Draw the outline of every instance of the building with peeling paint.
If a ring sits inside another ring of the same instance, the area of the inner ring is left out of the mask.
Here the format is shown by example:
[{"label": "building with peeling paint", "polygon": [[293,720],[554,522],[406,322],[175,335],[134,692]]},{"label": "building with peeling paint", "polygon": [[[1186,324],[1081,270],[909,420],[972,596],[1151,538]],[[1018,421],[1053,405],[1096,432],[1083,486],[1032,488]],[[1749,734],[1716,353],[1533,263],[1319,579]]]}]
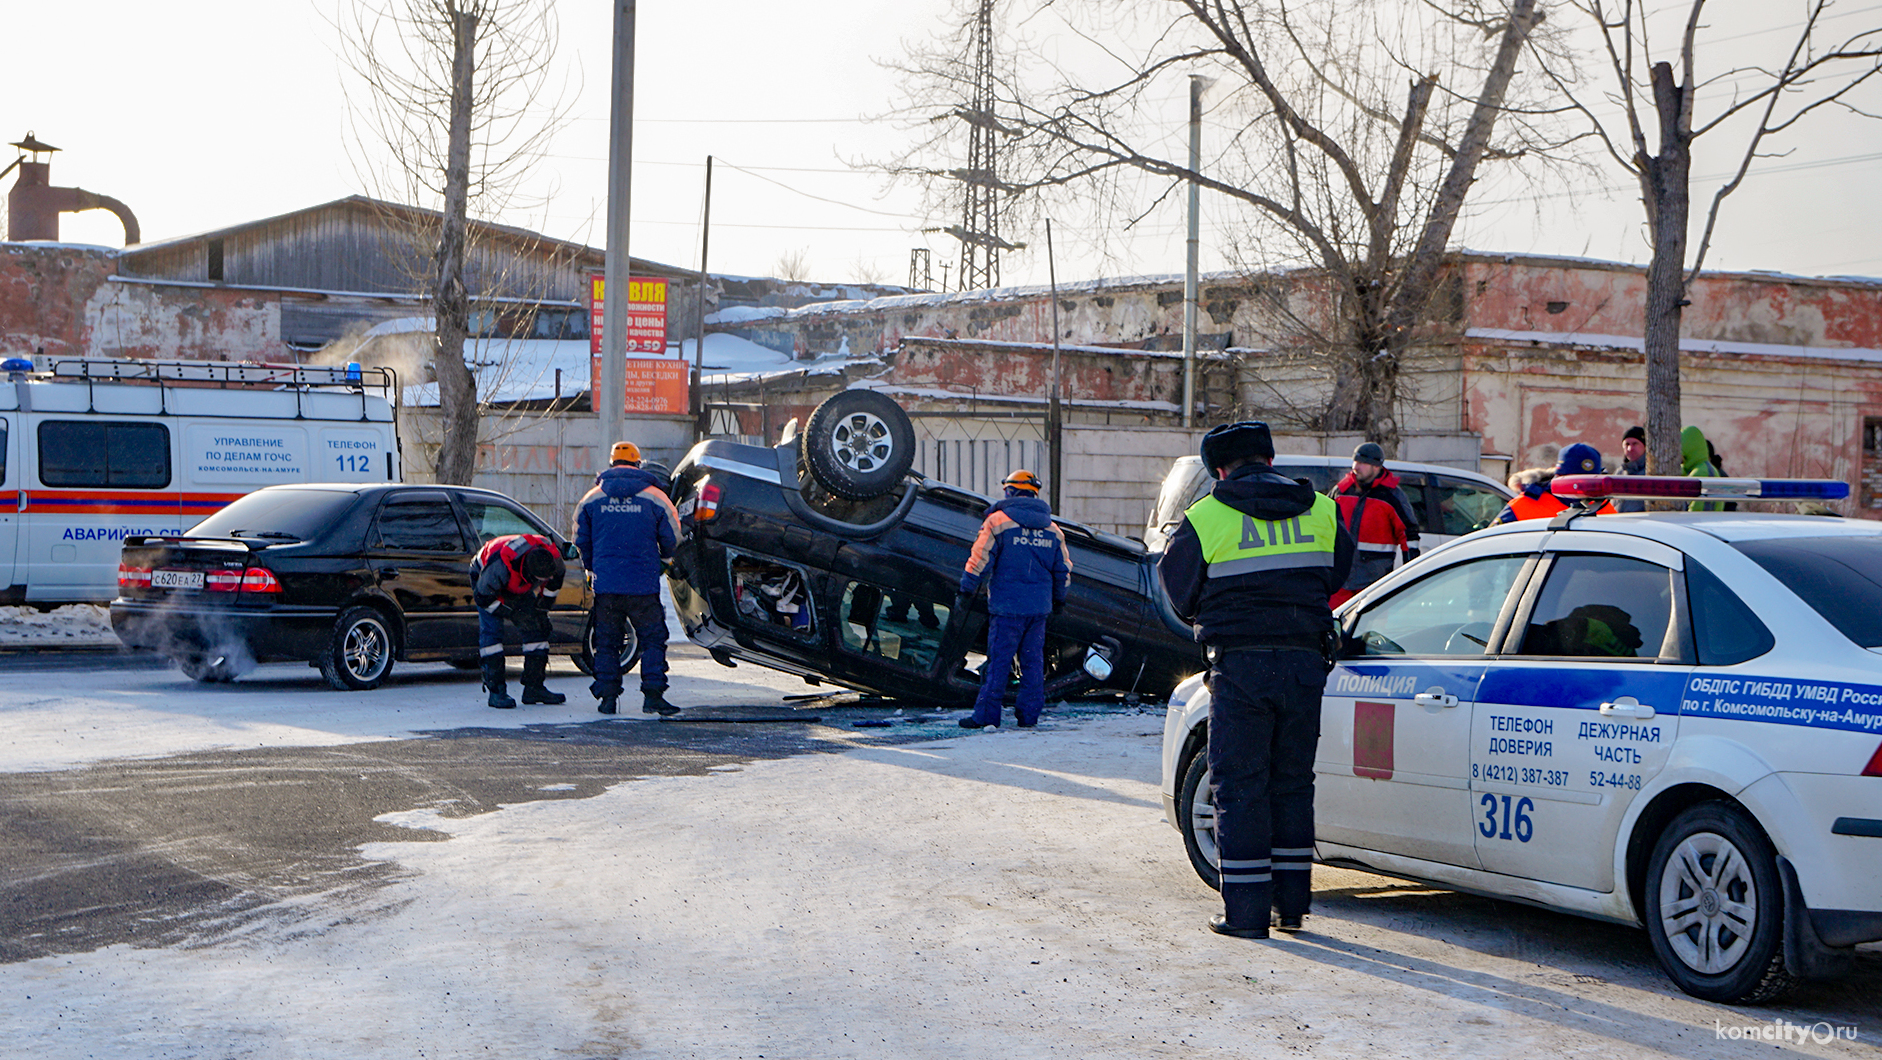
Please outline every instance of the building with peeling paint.
[{"label": "building with peeling paint", "polygon": [[[1454,257],[1453,278],[1404,363],[1400,422],[1405,459],[1439,459],[1418,445],[1465,435],[1480,436],[1482,471],[1499,476],[1549,459],[1559,446],[1586,440],[1615,462],[1625,428],[1644,421],[1643,267],[1582,259],[1461,252]],[[1686,422],[1703,428],[1733,475],[1839,478],[1853,485],[1847,513],[1882,518],[1882,280],[1717,272],[1696,279],[1684,318],[1682,397]],[[708,329],[735,333],[808,360],[871,352],[880,359],[869,383],[924,403],[1024,406],[1045,396],[1035,364],[1052,339],[1051,292],[1035,287],[944,295],[911,295],[783,309],[731,311],[708,319]],[[1287,348],[1274,290],[1283,284],[1292,313],[1307,316],[1326,303],[1311,273],[1262,277],[1210,276],[1200,290],[1204,379],[1197,390],[1199,423],[1256,415],[1305,437],[1324,403],[1325,369],[1309,352]],[[1181,347],[1181,278],[1153,277],[1060,286],[1059,339],[1080,361],[1067,380],[1068,423],[1107,403],[1111,420],[1128,410],[1146,423],[1180,423],[1180,388],[1146,356]],[[809,405],[833,383],[811,371],[798,379],[748,380],[715,399],[765,408],[772,422]],[[1118,379],[1133,380],[1134,390],[1110,387]]]}]

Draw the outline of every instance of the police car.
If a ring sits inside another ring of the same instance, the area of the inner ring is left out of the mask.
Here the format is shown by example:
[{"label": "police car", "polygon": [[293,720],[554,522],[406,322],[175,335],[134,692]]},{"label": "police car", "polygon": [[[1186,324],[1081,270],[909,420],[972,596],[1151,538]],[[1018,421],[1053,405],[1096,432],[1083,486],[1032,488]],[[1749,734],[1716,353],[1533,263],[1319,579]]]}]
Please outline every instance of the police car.
[{"label": "police car", "polygon": [[[1882,522],[1804,515],[1680,512],[1595,517],[1574,506],[1558,517],[1497,527],[1460,539],[1370,587],[1338,611],[1344,647],[1326,685],[1316,771],[1316,856],[1322,861],[1645,928],[1663,968],[1685,992],[1710,1000],[1748,1003],[1776,997],[1801,979],[1837,974],[1858,944],[1882,939]],[[1200,676],[1182,684],[1170,700],[1163,739],[1163,800],[1199,876],[1215,887],[1213,816],[1206,754],[1209,693]],[[1554,480],[1558,496],[1597,503],[1612,495],[1794,501],[1846,497],[1847,483],[1779,480],[1569,476]]]}]

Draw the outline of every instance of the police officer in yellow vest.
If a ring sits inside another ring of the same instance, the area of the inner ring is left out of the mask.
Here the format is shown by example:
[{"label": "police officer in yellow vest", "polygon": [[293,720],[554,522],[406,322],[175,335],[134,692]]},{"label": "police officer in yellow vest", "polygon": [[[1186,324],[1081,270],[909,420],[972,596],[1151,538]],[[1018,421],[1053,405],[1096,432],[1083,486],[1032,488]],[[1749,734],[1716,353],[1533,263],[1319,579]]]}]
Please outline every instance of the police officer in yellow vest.
[{"label": "police officer in yellow vest", "polygon": [[1245,938],[1268,938],[1272,909],[1282,930],[1299,930],[1309,907],[1313,825],[1313,766],[1319,733],[1321,698],[1336,635],[1327,599],[1345,582],[1353,561],[1355,541],[1340,522],[1336,502],[1270,467],[1275,451],[1266,423],[1248,421],[1216,427],[1200,443],[1203,462],[1217,478],[1211,493],[1191,506],[1158,565],[1160,579],[1177,614],[1191,623],[1210,660],[1211,711],[1208,734],[1223,912],[1209,923],[1216,933]]}]

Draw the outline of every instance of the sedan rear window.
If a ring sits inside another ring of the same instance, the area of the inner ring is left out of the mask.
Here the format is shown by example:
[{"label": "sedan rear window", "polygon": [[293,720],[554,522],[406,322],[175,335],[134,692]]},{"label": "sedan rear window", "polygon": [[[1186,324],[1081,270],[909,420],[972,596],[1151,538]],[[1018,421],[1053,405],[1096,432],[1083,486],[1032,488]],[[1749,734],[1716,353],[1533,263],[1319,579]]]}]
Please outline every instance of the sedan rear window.
[{"label": "sedan rear window", "polygon": [[1734,546],[1765,569],[1852,641],[1865,648],[1882,647],[1882,537],[1840,537],[1769,539],[1733,542]]},{"label": "sedan rear window", "polygon": [[244,496],[194,526],[189,532],[191,536],[214,537],[249,537],[283,540],[307,540],[335,522],[358,498],[356,493],[330,490],[267,489]]}]

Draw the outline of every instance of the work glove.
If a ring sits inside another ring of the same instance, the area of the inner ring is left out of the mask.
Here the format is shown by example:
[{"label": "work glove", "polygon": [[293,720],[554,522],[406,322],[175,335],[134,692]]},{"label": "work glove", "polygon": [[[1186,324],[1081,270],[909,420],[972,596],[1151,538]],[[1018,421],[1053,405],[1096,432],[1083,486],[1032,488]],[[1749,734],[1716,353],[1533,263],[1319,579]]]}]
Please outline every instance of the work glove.
[{"label": "work glove", "polygon": [[1414,547],[1409,547],[1404,550],[1405,562],[1409,563],[1419,558],[1421,554],[1421,549]]},{"label": "work glove", "polygon": [[958,612],[963,612],[968,609],[973,598],[972,595],[965,593],[957,593],[953,602],[953,611]]}]

